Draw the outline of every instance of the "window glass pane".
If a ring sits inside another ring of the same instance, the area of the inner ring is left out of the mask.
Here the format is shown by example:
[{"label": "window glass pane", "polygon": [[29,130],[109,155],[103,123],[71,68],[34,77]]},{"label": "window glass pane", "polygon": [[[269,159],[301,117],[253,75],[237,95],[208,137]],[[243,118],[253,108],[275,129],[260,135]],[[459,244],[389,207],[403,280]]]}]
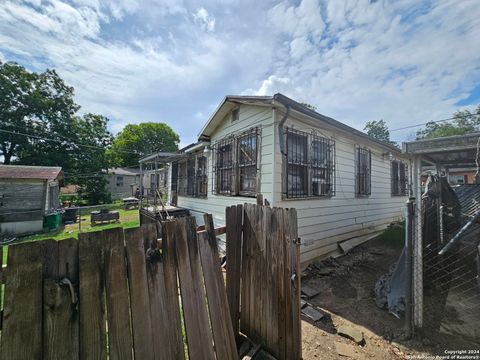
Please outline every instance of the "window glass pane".
[{"label": "window glass pane", "polygon": [[357,155],[357,175],[356,173],[357,193],[359,195],[370,195],[371,191],[371,187],[370,182],[371,179],[370,174],[371,154],[369,150],[361,148],[358,148],[356,153]]},{"label": "window glass pane", "polygon": [[323,166],[327,165],[329,148],[328,143],[328,139],[323,139],[321,140],[317,139],[313,139],[312,142],[312,153],[311,157],[313,166]]},{"label": "window glass pane", "polygon": [[252,135],[244,136],[240,137],[238,142],[239,150],[239,165],[249,165],[256,164],[257,150],[257,139],[256,134],[250,134]]},{"label": "window glass pane", "polygon": [[198,156],[197,159],[196,185],[196,196],[201,197],[206,197],[207,195],[207,160],[205,156]]},{"label": "window glass pane", "polygon": [[116,179],[116,186],[119,187],[123,187],[124,185],[124,181],[123,176],[117,176]]},{"label": "window glass pane", "polygon": [[233,191],[233,185],[232,181],[233,177],[233,139],[229,139],[222,142],[218,145],[217,156],[216,170],[217,174],[217,189],[216,189],[218,193],[229,194]]},{"label": "window glass pane", "polygon": [[287,133],[287,158],[289,163],[302,164],[306,164],[307,160],[307,135],[304,133],[295,133],[290,130]]},{"label": "window glass pane", "polygon": [[256,191],[256,184],[257,180],[256,175],[257,171],[256,166],[247,166],[240,168],[240,191],[245,192],[255,193]]},{"label": "window glass pane", "polygon": [[307,184],[308,168],[304,166],[294,165],[290,164],[288,167],[287,180],[287,192],[290,197],[299,197],[307,195]]}]

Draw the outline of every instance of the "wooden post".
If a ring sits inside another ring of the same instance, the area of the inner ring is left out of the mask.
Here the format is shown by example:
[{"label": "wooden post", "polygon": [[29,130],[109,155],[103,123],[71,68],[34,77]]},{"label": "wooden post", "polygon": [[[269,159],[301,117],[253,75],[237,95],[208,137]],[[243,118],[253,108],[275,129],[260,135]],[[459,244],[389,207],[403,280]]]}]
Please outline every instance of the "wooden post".
[{"label": "wooden post", "polygon": [[241,205],[226,207],[226,255],[227,259],[226,268],[226,288],[229,307],[234,333],[236,337],[239,335],[240,308],[240,296],[242,264],[242,236],[243,214],[243,206]]}]

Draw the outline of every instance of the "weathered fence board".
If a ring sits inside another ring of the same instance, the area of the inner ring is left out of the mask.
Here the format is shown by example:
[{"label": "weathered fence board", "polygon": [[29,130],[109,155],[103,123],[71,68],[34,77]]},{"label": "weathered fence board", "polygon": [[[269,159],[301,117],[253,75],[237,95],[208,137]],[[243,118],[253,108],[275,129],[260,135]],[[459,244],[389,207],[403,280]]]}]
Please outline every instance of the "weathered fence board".
[{"label": "weathered fence board", "polygon": [[235,335],[239,333],[240,309],[240,295],[241,277],[242,241],[243,205],[238,205],[226,208],[226,255],[228,260],[226,264],[226,287],[228,303],[233,327],[233,331]]},{"label": "weathered fence board", "polygon": [[[207,330],[209,326],[206,310],[206,306],[201,275],[201,269],[195,230],[196,229],[195,218],[190,217],[178,219],[176,225],[176,234],[175,241],[178,270],[184,315],[185,325],[188,340],[189,358],[204,359],[206,360],[215,358],[212,345],[213,341],[211,333]],[[203,336],[196,336],[193,334],[203,334]]]},{"label": "weathered fence board", "polygon": [[108,326],[109,359],[132,359],[132,345],[129,307],[129,295],[127,279],[127,274],[125,258],[124,237],[123,230],[120,228],[105,231],[104,255],[105,263],[105,278],[106,298]]},{"label": "weathered fence board", "polygon": [[[127,230],[118,228],[97,232],[80,234],[79,240],[45,241],[10,245],[6,271],[1,271],[5,287],[4,310],[1,331],[0,356],[7,359],[175,359],[184,360],[187,352],[190,360],[238,359],[236,337],[240,330],[279,359],[298,359],[300,333],[294,307],[299,304],[299,287],[292,287],[292,276],[299,272],[296,248],[296,213],[257,205],[240,205],[227,209],[227,227],[214,230],[212,215],[204,216],[205,226],[198,231],[194,217],[187,217]],[[226,286],[221,269],[216,236],[224,233],[227,238],[227,282]]]},{"label": "weathered fence board", "polygon": [[224,282],[220,264],[220,258],[218,253],[217,242],[215,234],[212,216],[209,214],[205,214],[204,219],[206,230],[205,236],[199,237],[199,241],[200,255],[201,259],[210,314],[216,353],[218,359],[238,359],[236,352],[236,345],[226,295]]},{"label": "weathered fence board", "polygon": [[9,270],[5,283],[4,307],[3,320],[2,339],[0,352],[3,359],[42,359],[42,306],[43,288],[42,284],[43,270],[41,245],[37,243],[25,243],[9,247],[7,266]]},{"label": "weathered fence board", "polygon": [[145,256],[142,232],[140,228],[134,228],[125,230],[125,238],[127,253],[128,271],[128,275],[130,287],[132,326],[134,347],[134,354],[136,359],[154,359],[153,337],[151,331],[151,321],[149,309],[150,309],[147,280]]},{"label": "weathered fence board", "polygon": [[49,247],[52,255],[50,259],[52,267],[49,276],[44,279],[43,290],[43,359],[79,359],[79,324],[78,301],[77,296],[78,290],[76,286],[78,283],[78,241],[74,239],[67,239],[59,242],[53,241]]},{"label": "weathered fence board", "polygon": [[[300,296],[300,271],[297,226],[297,215],[295,209],[283,209],[245,203],[243,207],[243,219],[239,216],[237,206],[226,208],[227,230],[227,291],[232,321],[237,319],[237,309],[240,309],[240,330],[255,342],[260,344],[278,359],[301,360]],[[239,281],[240,283],[240,305],[237,296]],[[241,245],[241,254],[237,251]],[[240,235],[238,229],[242,230]]]},{"label": "weathered fence board", "polygon": [[162,234],[164,235],[162,241],[162,253],[164,268],[165,290],[166,290],[165,303],[168,317],[166,322],[170,328],[167,339],[170,350],[171,359],[183,360],[185,357],[185,352],[182,335],[181,316],[179,301],[179,296],[177,278],[175,254],[175,239],[170,235],[174,233],[175,226],[175,222],[164,222],[162,225]]},{"label": "weathered fence board", "polygon": [[104,232],[99,232],[95,233],[83,233],[79,234],[79,299],[81,307],[80,310],[80,359],[107,359],[106,344],[106,325],[104,295],[105,297],[103,276],[104,268],[102,245],[104,238]]}]

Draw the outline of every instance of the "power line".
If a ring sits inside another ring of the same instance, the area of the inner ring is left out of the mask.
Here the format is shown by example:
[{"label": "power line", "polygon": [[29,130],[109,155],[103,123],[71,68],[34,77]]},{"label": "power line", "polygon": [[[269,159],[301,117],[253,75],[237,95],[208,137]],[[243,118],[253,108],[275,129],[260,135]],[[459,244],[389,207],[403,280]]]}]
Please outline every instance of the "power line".
[{"label": "power line", "polygon": [[[19,135],[37,139],[41,140],[52,141],[60,143],[64,143],[64,141],[57,139],[48,138],[34,135],[28,134],[2,129],[0,129],[0,132],[7,133],[15,135]],[[83,144],[71,143],[69,144],[80,147],[82,147],[105,150],[105,148],[100,146]],[[143,155],[142,153],[130,151],[122,150],[114,150],[110,149],[111,151],[137,155]]]},{"label": "power line", "polygon": [[[447,118],[438,120],[434,120],[424,123],[416,124],[390,130],[389,129],[390,132],[395,131],[403,130],[411,128],[419,127],[420,126],[424,126],[430,123],[438,123],[445,122],[458,119],[458,117],[449,117],[451,118]],[[469,117],[474,117],[477,115],[475,114],[467,114],[462,116]]]}]

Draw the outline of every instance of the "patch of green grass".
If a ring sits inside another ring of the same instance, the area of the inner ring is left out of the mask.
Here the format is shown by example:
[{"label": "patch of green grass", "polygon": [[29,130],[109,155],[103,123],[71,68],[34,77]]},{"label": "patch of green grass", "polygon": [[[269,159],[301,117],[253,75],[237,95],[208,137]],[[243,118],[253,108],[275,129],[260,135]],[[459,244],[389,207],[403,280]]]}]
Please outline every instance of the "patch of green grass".
[{"label": "patch of green grass", "polygon": [[394,248],[400,249],[404,247],[405,239],[405,222],[401,222],[387,228],[380,236],[380,238],[385,245],[389,247]]},{"label": "patch of green grass", "polygon": [[82,219],[80,229],[78,223],[67,225],[64,228],[39,234],[27,236],[19,239],[20,242],[27,241],[33,241],[49,239],[60,240],[70,238],[74,238],[78,239],[79,232],[94,232],[118,227],[129,228],[137,227],[140,225],[139,218],[139,210],[127,210],[119,209],[120,221],[116,223],[101,224],[92,226],[90,222],[90,215],[82,215],[81,218]]}]

